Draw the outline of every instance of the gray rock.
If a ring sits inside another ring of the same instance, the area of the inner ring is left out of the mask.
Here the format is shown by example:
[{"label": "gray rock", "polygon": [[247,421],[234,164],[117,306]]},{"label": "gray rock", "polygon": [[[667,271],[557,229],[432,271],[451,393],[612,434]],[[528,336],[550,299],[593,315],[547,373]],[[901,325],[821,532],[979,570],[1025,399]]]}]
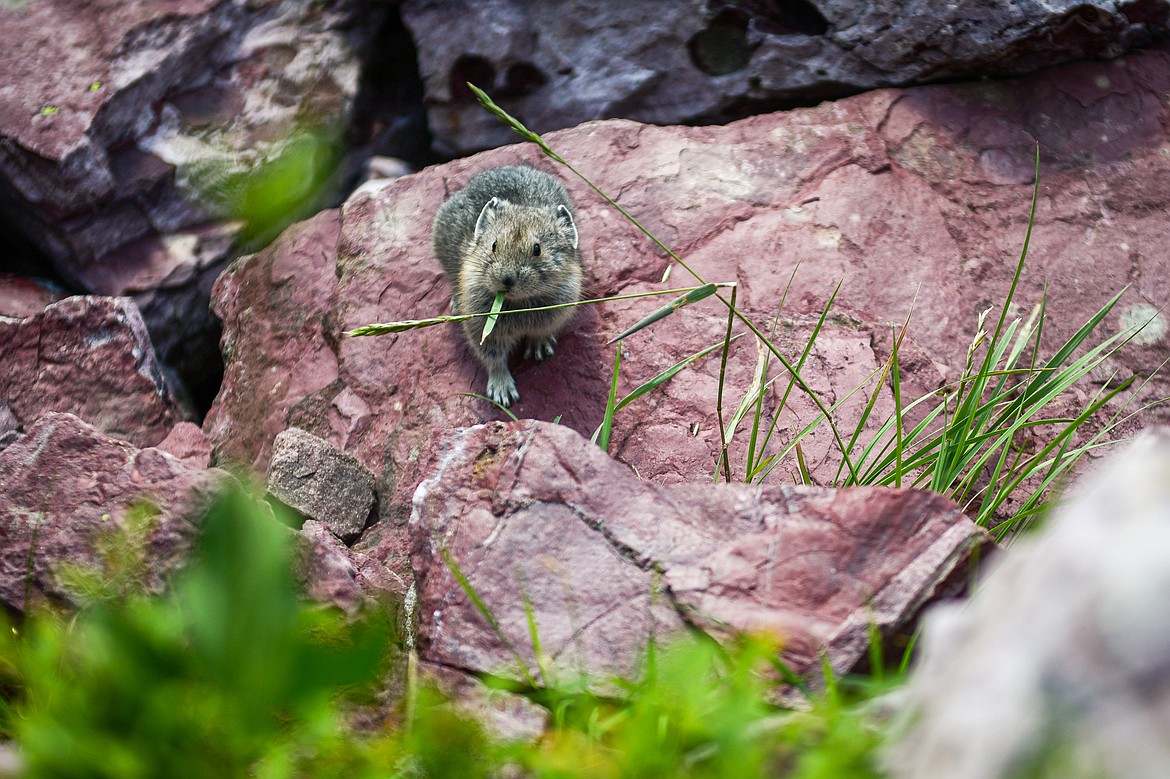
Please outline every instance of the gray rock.
[{"label": "gray rock", "polygon": [[1095,473],[1069,503],[1056,510],[1044,529],[1015,543],[986,576],[969,604],[941,608],[927,616],[923,636],[923,655],[909,685],[910,727],[889,757],[895,776],[911,779],[996,779],[1020,776],[1122,777],[1154,779],[1170,776],[1170,550],[1170,428],[1149,431]]},{"label": "gray rock", "polygon": [[1114,57],[1167,31],[1170,8],[1163,0],[1122,4],[1113,0],[993,0],[977,4],[927,0],[907,4],[859,3],[854,0],[798,0],[782,3],[715,0],[532,3],[525,0],[405,0],[402,13],[416,40],[436,144],[445,153],[460,154],[516,141],[510,130],[479,108],[465,82],[484,88],[506,109],[539,133],[594,119],[620,117],[656,124],[686,123],[746,115],[783,102],[810,102],[876,87],[906,85],[945,78],[1016,74],[1083,57]]},{"label": "gray rock", "polygon": [[292,427],[279,434],[274,442],[272,459],[268,471],[268,490],[275,498],[309,518],[320,521],[342,540],[352,541],[360,534],[369,519],[374,503],[374,476],[356,458],[337,449],[324,440],[303,430]]}]

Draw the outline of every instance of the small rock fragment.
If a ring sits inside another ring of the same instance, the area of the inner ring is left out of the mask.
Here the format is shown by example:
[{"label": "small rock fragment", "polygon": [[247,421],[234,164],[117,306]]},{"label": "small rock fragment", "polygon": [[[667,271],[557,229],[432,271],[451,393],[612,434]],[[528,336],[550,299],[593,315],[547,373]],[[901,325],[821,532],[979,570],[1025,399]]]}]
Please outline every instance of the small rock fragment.
[{"label": "small rock fragment", "polygon": [[268,492],[283,503],[309,518],[320,521],[342,540],[349,542],[358,536],[367,523],[375,500],[373,474],[354,457],[337,449],[324,440],[299,428],[289,428],[277,436],[268,473]]}]

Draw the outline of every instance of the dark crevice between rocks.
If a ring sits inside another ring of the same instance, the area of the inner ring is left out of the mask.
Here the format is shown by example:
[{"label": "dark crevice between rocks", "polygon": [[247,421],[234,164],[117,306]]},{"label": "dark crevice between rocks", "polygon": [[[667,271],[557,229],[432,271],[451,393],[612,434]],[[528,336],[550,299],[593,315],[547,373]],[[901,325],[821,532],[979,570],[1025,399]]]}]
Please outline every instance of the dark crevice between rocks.
[{"label": "dark crevice between rocks", "polygon": [[11,197],[0,191],[0,272],[27,278],[40,282],[69,294],[83,294],[82,290],[78,289],[58,273],[50,257],[41,250],[17,224],[13,214],[17,212]]},{"label": "dark crevice between rocks", "polygon": [[351,155],[365,159],[374,155],[393,157],[406,161],[416,170],[438,162],[440,158],[432,151],[432,138],[428,127],[423,84],[419,71],[417,53],[413,39],[403,22],[399,4],[393,4],[387,11],[367,49],[361,71],[351,124],[346,136]]},{"label": "dark crevice between rocks", "polygon": [[581,520],[587,527],[601,535],[609,546],[621,557],[642,570],[650,571],[659,568],[659,564],[654,560],[640,553],[631,547],[618,541],[599,519],[593,517],[579,507],[571,504],[566,504],[577,518]]}]

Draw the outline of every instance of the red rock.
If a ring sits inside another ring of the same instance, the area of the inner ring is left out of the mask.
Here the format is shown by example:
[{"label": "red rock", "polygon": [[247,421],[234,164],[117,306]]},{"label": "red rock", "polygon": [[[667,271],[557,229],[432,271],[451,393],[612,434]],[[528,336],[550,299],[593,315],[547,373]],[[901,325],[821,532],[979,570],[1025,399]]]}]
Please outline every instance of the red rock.
[{"label": "red rock", "polygon": [[299,574],[306,589],[306,594],[314,601],[333,605],[350,614],[356,614],[366,601],[367,594],[359,583],[358,573],[343,544],[329,530],[324,524],[313,520],[307,520],[299,532],[298,554]]},{"label": "red rock", "polygon": [[159,450],[164,451],[195,468],[206,468],[210,466],[212,449],[210,441],[198,426],[191,422],[181,421],[174,426],[163,440],[156,446]]},{"label": "red rock", "polygon": [[101,569],[105,562],[94,547],[103,534],[126,525],[127,513],[137,506],[148,506],[156,515],[150,524],[145,547],[146,563],[141,573],[146,591],[161,592],[169,575],[184,565],[197,525],[216,487],[231,478],[224,471],[195,468],[156,448],[139,448],[88,425],[73,415],[49,412],[30,425],[26,436],[0,451],[0,597],[7,608],[18,613],[45,602],[76,603],[77,594],[62,584],[59,575],[64,565]]},{"label": "red rock", "polygon": [[[532,675],[538,674],[524,604],[531,604],[542,649],[564,673],[579,669],[591,675],[632,674],[649,638],[664,639],[688,622],[715,633],[765,631],[782,638],[785,660],[797,674],[812,671],[823,649],[837,673],[848,672],[867,650],[871,623],[887,634],[901,627],[986,535],[946,499],[925,491],[861,488],[839,491],[808,487],[686,484],[661,487],[646,482],[565,427],[528,421],[477,426],[454,435],[438,469],[417,489],[411,524],[415,545],[411,559],[418,586],[418,641],[421,660],[470,672],[520,677],[516,651]],[[454,560],[499,627],[490,627],[448,567],[447,557]]]},{"label": "red rock", "polygon": [[0,4],[0,138],[0,181],[12,195],[1,204],[7,220],[24,231],[71,286],[97,295],[134,295],[164,360],[197,387],[215,361],[216,324],[206,308],[211,282],[234,251],[241,215],[219,201],[218,176],[243,175],[282,153],[287,138],[309,122],[335,123],[337,131],[353,117],[362,56],[386,12],[376,4],[346,2],[323,5],[205,0],[160,0],[153,2],[37,0]]},{"label": "red rock", "polygon": [[214,293],[215,314],[232,326],[224,329],[222,348],[225,358],[225,377],[217,401],[205,420],[204,428],[214,445],[217,462],[234,461],[265,472],[274,439],[294,419],[307,431],[339,445],[328,424],[328,408],[341,387],[337,381],[337,359],[334,347],[335,326],[330,323],[336,297],[336,281],[333,270],[339,224],[338,211],[327,211],[290,228],[268,248],[233,265],[218,281]]},{"label": "red rock", "polygon": [[110,435],[142,447],[159,443],[183,415],[158,367],[144,323],[133,302],[125,298],[71,297],[45,307],[41,312],[22,320],[0,319],[0,397],[4,397],[18,422],[27,429],[44,413],[53,411],[73,413]]}]

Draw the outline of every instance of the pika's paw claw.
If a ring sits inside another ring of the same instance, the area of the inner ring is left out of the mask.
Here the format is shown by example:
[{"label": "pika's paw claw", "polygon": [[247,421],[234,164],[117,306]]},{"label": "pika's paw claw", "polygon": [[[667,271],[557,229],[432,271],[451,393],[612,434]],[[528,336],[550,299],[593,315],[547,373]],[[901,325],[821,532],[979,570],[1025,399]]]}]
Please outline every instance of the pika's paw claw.
[{"label": "pika's paw claw", "polygon": [[530,340],[527,344],[524,357],[527,359],[535,359],[540,362],[553,355],[555,349],[556,339],[555,335],[544,338]]},{"label": "pika's paw claw", "polygon": [[508,374],[501,376],[490,377],[487,386],[487,396],[496,403],[504,407],[509,407],[520,398],[513,378]]}]

